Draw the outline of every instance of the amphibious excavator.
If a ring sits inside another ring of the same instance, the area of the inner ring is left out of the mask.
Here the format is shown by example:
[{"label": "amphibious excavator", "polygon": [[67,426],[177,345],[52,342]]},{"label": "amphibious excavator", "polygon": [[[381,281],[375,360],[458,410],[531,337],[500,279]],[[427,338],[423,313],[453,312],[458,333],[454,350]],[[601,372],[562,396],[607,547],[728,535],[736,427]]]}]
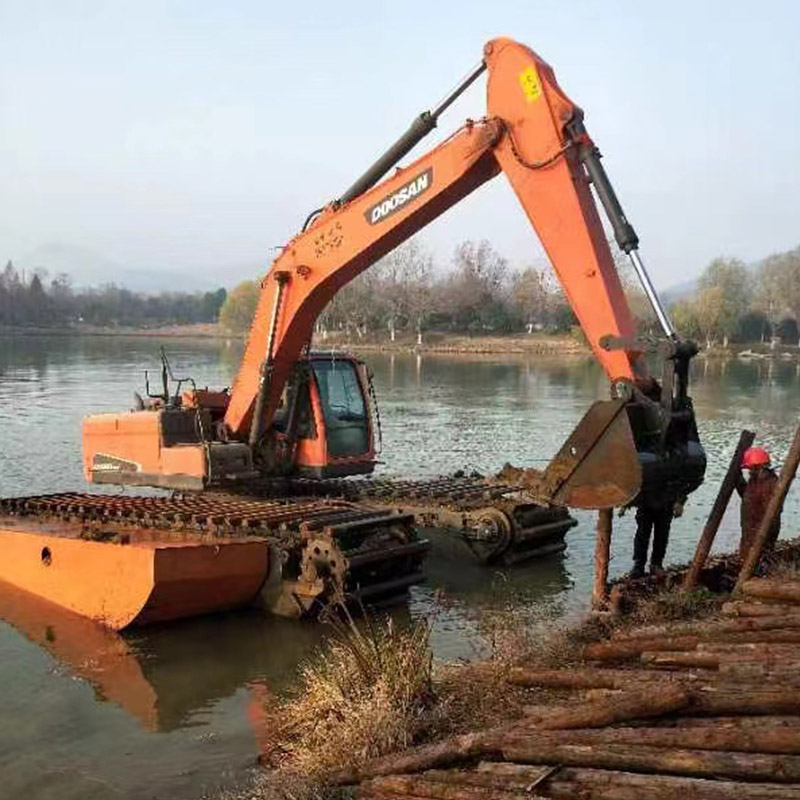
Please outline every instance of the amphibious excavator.
[{"label": "amphibious excavator", "polygon": [[[678,337],[653,287],[638,252],[638,237],[625,215],[584,124],[584,114],[558,86],[552,68],[528,47],[501,37],[486,44],[481,62],[434,110],[421,113],[398,141],[340,196],[308,215],[300,232],[285,245],[265,276],[243,359],[231,389],[211,390],[184,383],[171,390],[165,364],[163,392],[140,402],[132,412],[88,416],[83,423],[83,462],[86,479],[95,483],[158,487],[180,492],[171,498],[115,498],[81,495],[10,500],[3,510],[42,522],[61,515],[81,524],[87,519],[114,521],[113,538],[131,536],[121,530],[127,522],[157,524],[171,536],[188,525],[203,534],[225,532],[267,539],[285,587],[279,606],[296,603],[304,610],[334,585],[348,592],[379,596],[416,581],[426,543],[418,538],[407,510],[471,530],[477,548],[487,559],[505,552],[513,539],[546,542],[547,531],[563,533],[571,520],[560,507],[603,508],[632,504],[649,492],[690,493],[703,479],[705,461],[687,388],[689,363],[697,347]],[[314,351],[311,344],[315,320],[339,288],[500,172],[505,175],[544,248],[593,351],[610,379],[611,400],[595,402],[545,471],[509,470],[489,482],[466,478],[391,484],[366,478],[376,464],[374,393],[365,364],[347,353]],[[661,384],[650,375],[593,194],[593,187],[620,247],[628,256],[663,329]],[[487,76],[487,115],[466,122],[443,142],[404,167],[396,165],[434,128],[443,112],[485,72]]]}]

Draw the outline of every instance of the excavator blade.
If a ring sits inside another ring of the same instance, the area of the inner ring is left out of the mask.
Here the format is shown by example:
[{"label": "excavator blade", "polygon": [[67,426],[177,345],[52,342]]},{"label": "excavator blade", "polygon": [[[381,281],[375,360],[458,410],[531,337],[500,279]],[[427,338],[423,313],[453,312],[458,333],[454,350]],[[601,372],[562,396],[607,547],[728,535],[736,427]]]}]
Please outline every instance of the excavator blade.
[{"label": "excavator blade", "polygon": [[635,498],[641,486],[642,474],[624,400],[596,401],[589,409],[565,443],[543,472],[530,469],[520,470],[507,466],[498,477],[521,484],[543,502],[572,508],[597,509],[624,506]]}]

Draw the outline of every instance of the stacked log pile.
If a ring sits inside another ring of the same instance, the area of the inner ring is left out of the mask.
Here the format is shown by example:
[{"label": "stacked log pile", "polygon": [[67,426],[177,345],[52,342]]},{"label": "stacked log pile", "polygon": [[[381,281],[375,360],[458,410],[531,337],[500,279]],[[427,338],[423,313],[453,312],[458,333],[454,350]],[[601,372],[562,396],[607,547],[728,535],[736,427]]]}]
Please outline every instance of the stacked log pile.
[{"label": "stacked log pile", "polygon": [[723,606],[722,617],[700,622],[679,622],[622,630],[585,648],[583,665],[548,671],[522,667],[511,670],[509,680],[519,686],[547,689],[563,697],[558,704],[528,706],[522,718],[497,728],[463,736],[377,760],[359,772],[339,775],[337,783],[360,783],[355,796],[364,800],[439,798],[443,800],[562,798],[566,800],[678,800],[782,800],[800,797],[800,580],[752,579],[743,585],[741,594]]}]

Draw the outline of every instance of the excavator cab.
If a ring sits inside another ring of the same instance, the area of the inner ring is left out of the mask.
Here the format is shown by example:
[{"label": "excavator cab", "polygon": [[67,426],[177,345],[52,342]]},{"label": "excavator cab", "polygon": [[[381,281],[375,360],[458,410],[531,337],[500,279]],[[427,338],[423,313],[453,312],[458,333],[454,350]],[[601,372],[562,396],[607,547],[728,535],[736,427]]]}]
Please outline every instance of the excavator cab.
[{"label": "excavator cab", "polygon": [[296,364],[293,378],[287,383],[272,425],[280,458],[284,460],[287,470],[303,476],[322,478],[372,473],[376,456],[373,416],[377,417],[377,409],[371,389],[371,379],[364,363],[347,353],[314,351]]},{"label": "excavator cab", "polygon": [[[532,50],[505,37],[486,42],[481,62],[435,109],[419,114],[408,129],[343,194],[307,215],[301,231],[282,248],[260,285],[261,289],[242,362],[230,393],[165,392],[162,403],[124,415],[97,415],[84,421],[84,468],[88,480],[199,489],[210,485],[292,473],[323,477],[371,473],[376,457],[368,380],[363,364],[346,354],[306,352],[316,320],[341,287],[487,181],[503,173],[537,234],[594,353],[611,382],[611,400],[594,404],[545,472],[525,471],[525,483],[541,502],[585,508],[624,506],[642,500],[648,492],[687,494],[701,482],[706,466],[687,389],[689,364],[697,347],[679,337],[653,286],[638,250],[639,238],[623,210],[584,122],[584,113],[560,88],[551,67]],[[636,336],[636,327],[599,213],[602,207],[620,250],[628,257],[663,331],[665,370],[660,384],[652,379]],[[431,150],[402,167],[398,163],[437,126],[437,119],[486,71],[486,116],[467,122]]]},{"label": "excavator cab", "polygon": [[[372,473],[376,459],[373,417],[378,415],[366,364],[346,352],[313,352],[297,361],[270,426],[255,449],[226,435],[223,421],[230,399],[230,392],[196,388],[190,379],[175,380],[162,353],[164,391],[150,395],[148,382],[147,401],[136,395],[136,406],[128,413],[97,414],[86,417],[83,424],[84,474],[89,482],[160,487],[181,490],[196,490],[251,481],[263,476],[292,474],[320,478]],[[180,391],[185,382],[193,385],[190,390]],[[175,390],[170,390],[169,379],[174,380]]]}]

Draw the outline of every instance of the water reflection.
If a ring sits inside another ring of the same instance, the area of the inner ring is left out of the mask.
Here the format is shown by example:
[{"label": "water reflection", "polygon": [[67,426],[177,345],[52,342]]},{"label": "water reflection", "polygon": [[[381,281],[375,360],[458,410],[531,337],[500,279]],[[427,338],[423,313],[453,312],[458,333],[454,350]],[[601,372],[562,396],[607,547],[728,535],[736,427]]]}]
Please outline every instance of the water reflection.
[{"label": "water reflection", "polygon": [[200,712],[255,681],[281,693],[293,682],[298,666],[327,634],[319,624],[297,624],[287,620],[268,618],[255,611],[190,620],[179,625],[157,626],[126,634],[117,633],[0,581],[0,618],[56,660],[59,670],[89,682],[98,701],[113,703],[135,719],[145,731],[166,732],[203,723],[197,721]]},{"label": "water reflection", "polygon": [[[0,588],[0,690],[0,779],[8,796],[75,798],[198,796],[244,773],[258,752],[249,712],[255,695],[282,691],[292,685],[298,665],[326,630],[250,614],[215,617],[118,637],[56,610],[37,611]],[[506,463],[540,465],[549,460],[592,401],[607,396],[607,380],[595,363],[588,358],[449,358],[425,355],[367,354],[381,408],[384,444],[379,474],[431,476],[466,467],[488,474]],[[129,408],[133,390],[143,387],[143,370],[157,366],[159,340],[99,337],[0,337],[0,423],[3,427],[0,491],[4,495],[82,489],[79,424],[84,413]],[[484,569],[457,552],[461,544],[440,538],[427,568],[427,582],[413,589],[407,606],[395,612],[399,622],[434,612],[433,646],[439,659],[465,659],[483,654],[482,611],[511,604],[563,614],[584,607],[591,585],[594,522],[591,514],[577,514],[580,525],[567,534],[567,552],[501,571]],[[750,427],[781,462],[800,414],[800,378],[797,361],[695,361],[692,391],[709,464],[706,482],[691,498],[683,518],[675,521],[668,556],[671,561],[688,560],[742,427]],[[199,385],[230,386],[241,356],[241,343],[174,341],[166,342],[176,372],[192,375]],[[611,576],[630,568],[634,520],[629,516],[614,521]],[[716,549],[731,549],[738,536],[736,499],[722,525]],[[784,535],[792,536],[799,504],[793,492],[786,504]]]}]

